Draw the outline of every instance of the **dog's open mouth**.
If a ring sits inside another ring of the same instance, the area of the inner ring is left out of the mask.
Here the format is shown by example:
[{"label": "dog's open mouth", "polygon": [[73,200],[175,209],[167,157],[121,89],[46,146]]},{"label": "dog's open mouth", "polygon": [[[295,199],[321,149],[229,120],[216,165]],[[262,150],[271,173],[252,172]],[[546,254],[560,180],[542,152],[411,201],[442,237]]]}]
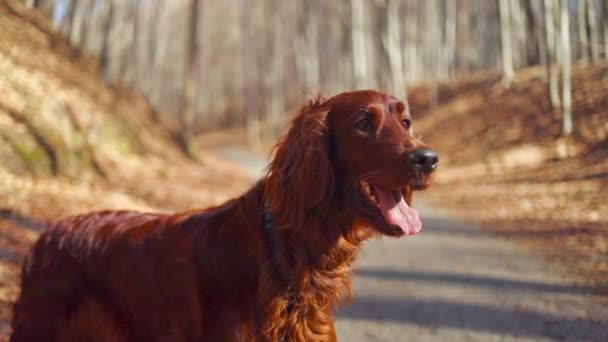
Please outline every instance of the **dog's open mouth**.
[{"label": "dog's open mouth", "polygon": [[377,208],[381,213],[386,223],[394,227],[398,227],[401,231],[401,235],[412,235],[420,231],[422,226],[417,210],[408,206],[401,190],[393,190],[370,184],[366,181],[361,181],[360,184],[362,192],[369,202]]}]

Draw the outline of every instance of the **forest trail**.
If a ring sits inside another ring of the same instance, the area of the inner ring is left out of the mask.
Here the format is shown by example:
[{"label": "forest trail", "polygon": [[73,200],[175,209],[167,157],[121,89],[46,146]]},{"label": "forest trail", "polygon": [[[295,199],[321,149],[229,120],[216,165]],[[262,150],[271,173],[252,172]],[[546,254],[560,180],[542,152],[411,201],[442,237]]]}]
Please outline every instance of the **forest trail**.
[{"label": "forest trail", "polygon": [[[421,192],[415,199],[415,205],[421,214],[424,227],[422,232],[412,237],[397,239],[384,238],[371,241],[365,245],[355,266],[354,299],[351,305],[339,310],[336,324],[339,340],[344,341],[499,341],[604,341],[608,333],[608,310],[606,296],[595,292],[592,288],[579,285],[576,278],[569,275],[557,265],[546,263],[531,251],[506,237],[486,232],[473,225],[457,221],[436,208],[428,207]],[[253,175],[259,174],[266,163],[262,158],[236,147],[213,150],[220,157],[239,164]]]},{"label": "forest trail", "polygon": [[[461,7],[458,13],[489,28],[471,30],[470,45],[457,53],[468,58],[462,65],[472,66],[486,54],[487,60],[447,83],[424,82],[422,86],[407,88],[417,133],[441,155],[441,170],[430,191],[416,196],[415,204],[421,211],[426,228],[417,236],[399,240],[387,239],[370,241],[363,249],[354,279],[355,302],[338,313],[337,328],[342,341],[379,341],[608,340],[608,297],[593,290],[608,284],[608,65],[604,59],[595,65],[577,62],[571,71],[575,135],[561,139],[562,114],[548,99],[546,69],[538,58],[521,65],[510,88],[503,87],[502,76],[483,67],[496,65],[498,47],[496,5],[482,0],[483,6]],[[166,66],[179,64],[173,44],[183,45],[171,28],[196,11],[173,11],[169,6],[182,6],[181,2],[165,2],[161,11],[143,11],[141,36],[121,34],[121,38],[132,37],[110,48],[115,62],[101,63],[83,49],[71,46],[47,20],[54,6],[31,11],[14,0],[0,0],[0,207],[11,208],[28,217],[44,221],[102,208],[175,211],[218,204],[243,192],[261,173],[266,161],[239,148],[227,146],[202,151],[200,163],[187,158],[176,144],[175,105],[181,97],[173,91],[183,86],[182,77],[157,77]],[[243,116],[268,112],[265,104],[280,98],[286,110],[300,104],[303,98],[283,95],[300,94],[312,73],[295,70],[297,63],[290,63],[284,77],[273,77],[271,87],[259,86],[268,80],[251,76],[236,87],[261,100],[252,102],[224,92],[227,83],[208,81],[196,94],[208,95],[214,102],[200,114],[218,126],[246,121]],[[7,340],[12,303],[17,296],[21,260],[41,230],[0,220],[0,341]],[[225,30],[205,29],[204,41],[222,41],[202,56],[201,68],[212,66],[213,74],[226,81],[242,82],[244,78],[227,76],[250,64],[250,57],[260,60],[258,76],[266,77],[270,66],[280,65],[267,53],[281,50],[262,44],[245,54],[226,45],[243,46],[226,37]],[[331,72],[320,80],[328,95],[353,83],[349,69],[351,51],[342,49],[345,36],[333,33],[322,36],[339,50],[322,50],[318,61],[305,66]],[[100,16],[85,22],[94,40],[117,35],[118,29],[135,23],[107,20],[110,13],[130,13],[131,2],[100,1],[117,6],[115,11],[94,11]],[[335,28],[349,27],[349,13],[347,2],[326,2],[307,11],[306,17],[336,20]],[[277,21],[265,21],[259,31],[250,27],[256,20],[239,21],[229,20],[243,42],[276,30]],[[139,43],[150,26],[165,37],[155,46],[164,52],[155,58],[139,57]],[[223,1],[207,9],[202,20],[224,17],[216,26],[224,28],[227,16],[249,14],[249,6],[223,11]],[[119,82],[101,83],[100,76],[111,77],[114,69],[120,69],[124,80],[153,96],[143,96]],[[436,207],[449,208],[469,220],[482,222],[484,230],[441,213]],[[426,52],[408,68],[428,75]],[[399,74],[380,68],[369,68],[370,79]],[[425,39],[415,39],[414,49],[440,51]],[[541,8],[521,7],[518,15],[544,16]],[[428,15],[405,7],[427,8],[409,1],[401,10],[415,16]],[[296,30],[289,42],[304,41],[309,30]],[[370,18],[379,15],[384,2],[373,2]],[[247,133],[227,136],[232,141],[246,141]],[[382,34],[382,25],[371,25],[370,34]],[[324,6],[338,6],[339,11],[326,11]],[[149,20],[158,12],[166,19]],[[67,2],[37,2],[64,6]],[[383,56],[383,49],[366,49]],[[200,121],[205,130],[216,127]],[[520,46],[537,49],[535,43]],[[430,19],[424,24],[436,28]]]}]

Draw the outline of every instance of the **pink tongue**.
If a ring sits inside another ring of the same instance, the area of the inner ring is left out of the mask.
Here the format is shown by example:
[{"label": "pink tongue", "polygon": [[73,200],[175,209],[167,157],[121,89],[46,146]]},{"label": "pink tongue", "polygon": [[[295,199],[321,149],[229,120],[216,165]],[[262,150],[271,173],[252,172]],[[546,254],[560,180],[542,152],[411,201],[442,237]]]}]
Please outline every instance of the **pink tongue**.
[{"label": "pink tongue", "polygon": [[380,208],[384,216],[387,223],[399,226],[406,235],[413,235],[421,230],[422,226],[417,210],[409,207],[400,192],[399,195],[399,201],[396,201],[392,191],[376,187],[375,188],[375,192],[380,204]]}]

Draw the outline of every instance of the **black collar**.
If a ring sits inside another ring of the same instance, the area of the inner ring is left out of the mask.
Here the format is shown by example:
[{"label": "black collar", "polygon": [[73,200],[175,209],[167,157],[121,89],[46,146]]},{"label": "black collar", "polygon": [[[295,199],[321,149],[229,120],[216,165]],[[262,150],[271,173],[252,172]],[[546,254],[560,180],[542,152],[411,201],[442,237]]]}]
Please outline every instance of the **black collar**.
[{"label": "black collar", "polygon": [[292,275],[288,271],[283,269],[281,259],[285,257],[283,251],[283,247],[281,239],[276,229],[272,213],[269,209],[269,203],[265,199],[264,203],[263,220],[262,229],[264,233],[270,260],[273,271],[280,280],[289,288],[293,283]]},{"label": "black collar", "polygon": [[[289,301],[286,310],[287,314],[291,313],[298,298],[298,294],[294,290],[292,286],[295,281],[292,273],[282,267],[281,258],[287,257],[283,255],[282,242],[278,233],[276,230],[272,213],[269,209],[269,204],[267,200],[264,201],[263,223],[262,228],[267,244],[267,249],[269,252],[270,263],[276,276],[283,284],[288,292]],[[284,342],[288,341],[288,331],[284,331],[279,338],[279,342]]]}]

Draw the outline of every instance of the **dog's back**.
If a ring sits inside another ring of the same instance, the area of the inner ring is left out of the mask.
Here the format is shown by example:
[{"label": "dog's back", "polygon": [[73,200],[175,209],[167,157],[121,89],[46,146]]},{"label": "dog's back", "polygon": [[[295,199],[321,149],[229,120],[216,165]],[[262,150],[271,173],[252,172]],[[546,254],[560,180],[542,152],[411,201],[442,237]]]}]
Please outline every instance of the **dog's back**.
[{"label": "dog's back", "polygon": [[[192,236],[183,232],[174,233],[178,228],[175,217],[124,211],[107,211],[68,218],[58,223],[41,236],[23,265],[21,294],[14,308],[12,341],[46,341],[50,340],[73,341],[83,340],[92,341],[148,340],[164,335],[168,338],[180,336],[197,336],[196,325],[200,325],[199,303],[192,303],[192,299],[196,294],[195,270],[188,246]],[[182,317],[188,317],[189,322],[174,322],[172,327],[160,317],[173,317],[178,321]],[[168,299],[166,288],[180,288],[181,292]],[[139,335],[143,332],[158,332],[154,337]]]}]

